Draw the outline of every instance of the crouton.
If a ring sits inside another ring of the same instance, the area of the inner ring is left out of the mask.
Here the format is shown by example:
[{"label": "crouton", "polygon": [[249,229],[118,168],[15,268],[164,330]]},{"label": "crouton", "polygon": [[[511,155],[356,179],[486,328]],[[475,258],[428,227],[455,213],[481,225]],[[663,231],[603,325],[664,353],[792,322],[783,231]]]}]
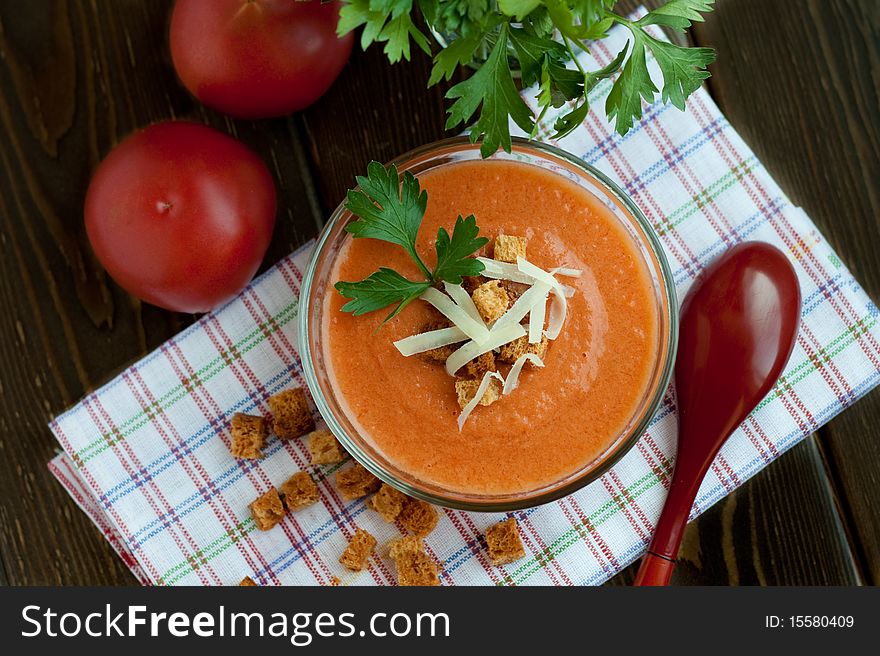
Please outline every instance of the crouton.
[{"label": "crouton", "polygon": [[318,501],[320,496],[317,486],[311,476],[306,472],[296,472],[280,487],[284,505],[289,510],[295,510],[312,504]]},{"label": "crouton", "polygon": [[292,388],[269,397],[268,402],[274,419],[273,424],[273,430],[280,439],[286,440],[296,438],[315,430],[315,423],[307,402],[305,391],[301,388]]},{"label": "crouton", "polygon": [[495,239],[494,248],[494,259],[499,261],[511,263],[516,263],[518,257],[526,258],[526,251],[527,241],[525,238],[509,235],[500,235]]},{"label": "crouton", "polygon": [[395,564],[398,575],[398,585],[403,586],[436,586],[440,584],[437,565],[427,554],[420,538],[413,536],[408,536],[392,543],[389,553]]},{"label": "crouton", "polygon": [[246,587],[257,587],[257,583],[249,576],[245,576],[238,585]]},{"label": "crouton", "polygon": [[409,497],[395,488],[383,482],[378,492],[368,500],[367,505],[374,510],[387,522],[394,522],[400,514]]},{"label": "crouton", "polygon": [[516,519],[510,518],[489,527],[486,531],[486,540],[490,557],[494,565],[501,565],[509,563],[523,557],[525,553],[520,537]]},{"label": "crouton", "polygon": [[274,487],[259,497],[249,505],[250,511],[258,529],[262,531],[269,530],[279,523],[285,514],[285,510],[278,492]]},{"label": "crouton", "polygon": [[[527,336],[523,336],[502,346],[499,351],[497,358],[504,362],[511,363],[515,362],[518,358],[527,353],[532,353],[543,359],[546,353],[549,343],[547,337],[543,335],[540,343],[530,344]],[[530,361],[530,365],[535,366]]]},{"label": "crouton", "polygon": [[347,500],[353,500],[365,496],[378,490],[381,485],[381,481],[359,464],[355,462],[355,466],[336,472],[336,483],[343,498]]},{"label": "crouton", "polygon": [[427,362],[438,364],[443,364],[455,350],[455,347],[451,345],[438,347],[418,354],[419,358]]},{"label": "crouton", "polygon": [[406,502],[398,518],[404,528],[416,535],[423,537],[429,534],[437,525],[439,518],[436,509],[430,504],[424,501],[410,498]]},{"label": "crouton", "polygon": [[339,562],[348,569],[354,571],[360,571],[366,568],[368,563],[369,557],[377,543],[376,539],[367,531],[359,528],[352,537],[347,547],[340,557]]},{"label": "crouton", "polygon": [[234,458],[247,459],[258,459],[263,457],[262,449],[265,445],[265,441],[268,435],[267,423],[263,417],[249,415],[241,413],[235,413],[231,421],[231,430],[232,438],[230,450]]},{"label": "crouton", "polygon": [[523,293],[529,289],[529,285],[507,280],[502,280],[501,283],[502,288],[507,292],[510,308]]},{"label": "crouton", "polygon": [[[464,408],[474,397],[482,380],[474,379],[459,379],[455,381],[455,389],[458,396],[458,402],[461,408]],[[500,399],[502,388],[500,381],[494,378],[492,378],[483,396],[479,402],[480,405],[487,406]]]},{"label": "crouton", "polygon": [[489,280],[489,279],[483,276],[462,276],[462,286],[466,292],[470,295],[481,285]]},{"label": "crouton", "polygon": [[312,464],[333,464],[341,462],[345,457],[346,453],[334,435],[328,429],[319,429],[310,433],[308,440],[308,447],[310,454]]},{"label": "crouton", "polygon": [[[446,359],[453,353],[457,345],[447,345],[417,354],[419,358],[425,361],[433,363],[445,363]],[[426,324],[421,328],[420,333],[443,329],[452,325],[448,319],[436,313],[441,317]]]},{"label": "crouton", "polygon": [[508,308],[509,300],[507,293],[498,280],[492,280],[478,286],[472,294],[472,298],[482,318],[487,322],[493,322],[502,316]]},{"label": "crouton", "polygon": [[489,351],[468,362],[465,367],[468,377],[481,380],[486,372],[496,371],[495,357],[493,353]]}]

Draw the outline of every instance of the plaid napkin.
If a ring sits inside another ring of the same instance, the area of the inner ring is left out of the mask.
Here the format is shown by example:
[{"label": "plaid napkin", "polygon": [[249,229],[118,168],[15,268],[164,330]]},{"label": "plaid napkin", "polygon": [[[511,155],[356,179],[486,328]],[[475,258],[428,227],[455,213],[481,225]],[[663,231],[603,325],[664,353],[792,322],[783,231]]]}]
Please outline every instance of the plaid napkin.
[{"label": "plaid napkin", "polygon": [[[261,584],[394,584],[393,568],[382,552],[373,556],[368,572],[350,574],[336,561],[356,527],[364,527],[384,543],[400,534],[360,501],[343,502],[333,486],[334,467],[310,468],[303,442],[272,440],[263,461],[237,461],[229,455],[229,422],[233,412],[265,412],[267,396],[292,385],[304,385],[296,347],[297,295],[310,247],[305,247],[268,271],[225,307],[205,317],[50,424],[64,450],[49,466],[144,584],[236,584],[247,574]],[[797,270],[803,294],[802,328],[787,370],[775,388],[722,449],[700,489],[692,515],[699,514],[880,382],[880,333],[877,310],[807,216],[793,206],[702,89],[691,96],[686,113],[659,104],[646,108],[644,119],[625,137],[618,136],[598,111],[559,145],[613,177],[644,211],[662,239],[681,299],[696,275],[710,260],[742,240],[770,241],[787,253]],[[669,394],[643,438],[617,466],[586,488],[555,503],[516,513],[527,556],[501,568],[489,564],[482,534],[503,515],[444,510],[437,528],[426,540],[429,553],[441,563],[443,584],[599,584],[637,558],[647,546],[665,497],[675,453],[675,406]],[[310,470],[318,479],[323,501],[292,514],[270,532],[257,531],[246,505],[300,469]],[[582,60],[590,69],[606,64],[623,45],[627,33],[616,31]],[[611,85],[605,81],[590,94],[593,105],[601,108]],[[548,116],[540,135],[550,134],[554,116]],[[535,89],[523,93],[533,103]]]}]

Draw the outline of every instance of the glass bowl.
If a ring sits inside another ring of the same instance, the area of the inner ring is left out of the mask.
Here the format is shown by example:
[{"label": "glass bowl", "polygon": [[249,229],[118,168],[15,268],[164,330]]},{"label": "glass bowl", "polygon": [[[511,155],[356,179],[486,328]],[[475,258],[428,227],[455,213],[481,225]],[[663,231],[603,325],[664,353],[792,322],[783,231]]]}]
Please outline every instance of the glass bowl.
[{"label": "glass bowl", "polygon": [[[539,488],[505,495],[477,495],[444,488],[418,479],[399,468],[360,435],[336,396],[325,364],[321,340],[323,299],[335,281],[331,279],[335,257],[346,240],[353,238],[344,229],[354,218],[342,205],[337,208],[321,233],[305,274],[300,298],[298,346],[308,387],[328,427],[351,455],[377,477],[405,493],[433,504],[459,509],[492,512],[526,508],[549,502],[574,492],[596,479],[629,451],[645,431],[661,402],[672,373],[677,342],[678,320],[676,295],[671,272],[657,236],[641,211],[618,186],[599,171],[561,149],[522,139],[514,139],[511,153],[497,152],[493,159],[511,160],[541,167],[572,180],[604,203],[627,230],[638,246],[654,284],[657,305],[658,337],[656,358],[646,391],[629,422],[605,450],[587,465],[552,483]],[[405,154],[394,161],[400,171],[410,171],[417,176],[427,171],[447,164],[480,159],[479,144],[474,145],[464,136],[430,144]]]}]

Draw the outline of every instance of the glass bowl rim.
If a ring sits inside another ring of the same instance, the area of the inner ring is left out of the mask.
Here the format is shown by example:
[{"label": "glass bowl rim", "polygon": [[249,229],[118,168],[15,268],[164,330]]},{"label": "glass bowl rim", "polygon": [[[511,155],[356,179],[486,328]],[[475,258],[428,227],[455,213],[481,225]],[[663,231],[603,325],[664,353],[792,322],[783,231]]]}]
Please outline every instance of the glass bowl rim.
[{"label": "glass bowl rim", "polygon": [[[381,480],[411,496],[433,504],[460,510],[487,512],[505,512],[538,506],[560,499],[592,483],[614,466],[633,448],[649,426],[661,404],[672,377],[677,350],[679,321],[677,297],[672,272],[658,236],[653,227],[640,209],[616,183],[598,169],[572,154],[556,146],[519,137],[512,137],[512,151],[525,150],[560,159],[592,177],[604,187],[630,214],[644,235],[644,245],[648,246],[658,265],[665,306],[658,308],[668,316],[665,360],[656,383],[654,395],[643,411],[641,419],[630,431],[629,435],[606,452],[601,462],[560,486],[529,496],[516,495],[499,495],[492,500],[469,501],[461,498],[451,498],[427,492],[399,479],[378,463],[352,439],[338,421],[325,398],[318,381],[311,351],[309,328],[311,308],[308,304],[319,260],[336,225],[347,212],[342,201],[335,209],[321,230],[304,273],[299,295],[300,303],[304,298],[307,306],[299,308],[297,344],[304,376],[317,408],[330,430],[354,459]],[[437,152],[462,146],[478,150],[481,144],[472,142],[465,135],[431,142],[400,155],[387,164],[401,166]]]}]

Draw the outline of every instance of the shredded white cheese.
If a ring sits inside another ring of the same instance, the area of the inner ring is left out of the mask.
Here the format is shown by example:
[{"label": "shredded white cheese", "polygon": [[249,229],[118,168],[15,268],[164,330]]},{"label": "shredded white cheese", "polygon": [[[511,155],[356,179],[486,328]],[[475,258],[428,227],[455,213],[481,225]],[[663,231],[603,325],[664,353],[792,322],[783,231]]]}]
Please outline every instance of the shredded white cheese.
[{"label": "shredded white cheese", "polygon": [[497,319],[493,326],[493,330],[510,325],[518,325],[523,319],[536,305],[546,301],[546,297],[551,287],[541,282],[537,282],[522,294],[507,311],[504,315]]},{"label": "shredded white cheese", "polygon": [[460,432],[465,422],[471,413],[476,407],[486,392],[493,378],[495,378],[504,383],[504,378],[496,372],[486,372],[483,377],[479,386],[474,396],[465,406],[462,410],[458,418],[458,426]]},{"label": "shredded white cheese", "polygon": [[403,356],[407,357],[434,349],[468,340],[469,336],[456,326],[424,332],[395,341],[394,345]]},{"label": "shredded white cheese", "polygon": [[478,257],[477,260],[484,264],[485,268],[481,275],[488,278],[506,280],[530,285],[535,283],[534,278],[523,273],[518,269],[516,264],[503,262],[488,258]]},{"label": "shredded white cheese", "polygon": [[504,381],[502,395],[508,395],[518,387],[520,373],[527,360],[531,362],[538,367],[544,367],[544,362],[535,354],[527,353],[517,358],[511,368],[507,377]]},{"label": "shredded white cheese", "polygon": [[556,339],[559,335],[567,313],[566,292],[563,285],[556,280],[553,275],[522,258],[517,258],[517,266],[520,271],[551,287],[553,295],[547,329],[544,334],[551,340]]},{"label": "shredded white cheese", "polygon": [[468,362],[485,353],[500,347],[525,335],[527,331],[518,323],[494,328],[490,331],[490,337],[486,341],[481,343],[473,340],[468,342],[454,351],[446,361],[446,369],[449,375],[453,376],[458,370]]},{"label": "shredded white cheese", "polygon": [[540,343],[543,334],[547,300],[548,296],[545,292],[540,301],[533,305],[529,313],[528,330],[528,340],[530,344]]},{"label": "shredded white cheese", "polygon": [[577,278],[581,277],[582,273],[580,269],[569,268],[565,267],[555,267],[557,268],[550,269],[549,273],[555,276],[559,275],[567,277],[573,277]]},{"label": "shredded white cheese", "polygon": [[480,319],[479,323],[449,297],[433,287],[430,287],[419,297],[433,306],[451,321],[469,337],[476,342],[486,341],[489,337],[489,330]]},{"label": "shredded white cheese", "polygon": [[447,293],[459,307],[463,310],[472,318],[477,322],[485,327],[485,323],[476,306],[472,298],[461,285],[453,285],[448,282],[444,282],[444,286]]}]

